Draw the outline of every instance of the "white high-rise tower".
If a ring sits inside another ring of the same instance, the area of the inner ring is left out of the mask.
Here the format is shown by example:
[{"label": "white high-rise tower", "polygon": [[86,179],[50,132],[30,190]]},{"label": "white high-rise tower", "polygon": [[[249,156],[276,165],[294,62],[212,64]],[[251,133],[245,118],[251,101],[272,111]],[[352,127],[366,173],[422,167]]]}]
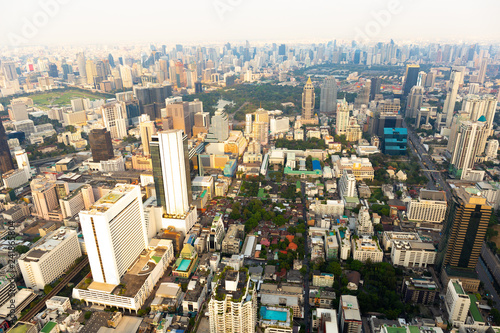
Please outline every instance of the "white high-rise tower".
[{"label": "white high-rise tower", "polygon": [[115,188],[92,205],[89,210],[80,212],[79,216],[94,282],[118,285],[121,278],[135,261],[148,244],[148,240],[142,202],[142,197],[139,185],[117,184]]},{"label": "white high-rise tower", "polygon": [[336,79],[332,76],[328,76],[323,82],[321,86],[320,103],[320,113],[329,112],[335,112],[337,108],[337,84]]},{"label": "white high-rise tower", "polygon": [[456,70],[452,70],[450,77],[450,81],[447,96],[443,108],[443,114],[446,118],[446,127],[450,127],[452,122],[456,101],[458,90],[460,84],[461,76],[461,72]]}]

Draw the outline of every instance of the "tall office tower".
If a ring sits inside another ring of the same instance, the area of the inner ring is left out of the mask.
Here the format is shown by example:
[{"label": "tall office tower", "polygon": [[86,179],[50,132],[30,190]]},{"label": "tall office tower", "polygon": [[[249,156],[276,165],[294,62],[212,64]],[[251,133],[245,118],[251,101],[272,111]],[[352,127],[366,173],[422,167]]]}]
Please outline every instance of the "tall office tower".
[{"label": "tall office tower", "polygon": [[218,109],[212,117],[210,126],[206,140],[208,142],[221,142],[227,140],[229,136],[229,123],[227,114],[225,113],[223,109]]},{"label": "tall office tower", "polygon": [[323,113],[335,112],[337,105],[337,83],[335,77],[329,75],[323,82],[321,86],[320,107],[320,112]]},{"label": "tall office tower", "polygon": [[454,70],[453,69],[450,75],[450,80],[448,88],[447,96],[443,106],[443,110],[442,114],[446,117],[446,127],[450,128],[453,117],[456,101],[459,86],[461,78],[461,72]]},{"label": "tall office tower", "polygon": [[453,194],[446,215],[443,228],[443,234],[438,247],[438,255],[436,261],[437,271],[445,272],[450,279],[458,271],[467,272],[474,274],[484,240],[490,217],[492,213],[492,208],[482,196],[481,197],[479,192],[462,187],[453,189]]},{"label": "tall office tower", "polygon": [[140,133],[143,151],[144,155],[150,155],[150,143],[152,135],[156,135],[156,131],[155,122],[151,121],[148,115],[144,114],[139,117],[140,122],[139,126],[140,128]]},{"label": "tall office tower", "polygon": [[103,128],[104,129],[92,129],[89,134],[89,142],[91,149],[93,162],[106,161],[113,158],[114,154],[113,147],[111,139],[111,135],[109,131]]},{"label": "tall office tower", "polygon": [[133,76],[132,71],[130,67],[126,65],[120,65],[120,76],[122,80],[122,84],[124,88],[132,88],[133,86]]},{"label": "tall office tower", "polygon": [[182,130],[186,134],[189,139],[192,134],[191,132],[192,128],[188,104],[187,102],[179,102],[175,103],[166,105],[167,117],[171,118],[173,122],[173,129]]},{"label": "tall office tower", "polygon": [[371,81],[367,80],[364,86],[362,87],[355,100],[354,107],[355,111],[360,109],[362,105],[368,105],[371,87]]},{"label": "tall office tower", "polygon": [[470,307],[471,299],[465,291],[462,282],[458,279],[450,279],[448,283],[445,298],[445,307],[448,314],[448,319],[453,325],[457,327],[466,323],[466,321]]},{"label": "tall office tower", "polygon": [[5,129],[3,125],[2,121],[0,121],[0,173],[3,173],[2,174],[14,169],[14,166],[9,146],[7,141],[8,139]]},{"label": "tall office tower", "polygon": [[18,75],[16,69],[16,64],[13,62],[2,62],[2,68],[4,76],[5,76],[8,81],[13,81],[18,79]]},{"label": "tall office tower", "polygon": [[163,213],[168,216],[184,216],[189,210],[192,199],[189,157],[189,153],[187,147],[187,138],[182,130],[175,129],[160,132],[156,135],[152,137],[151,146],[151,153],[153,161],[153,175],[157,198],[157,206],[163,207]]},{"label": "tall office tower", "polygon": [[56,64],[52,63],[50,63],[48,67],[49,67],[48,72],[48,76],[54,78],[58,78],[58,69]]},{"label": "tall office tower", "polygon": [[97,74],[97,69],[96,64],[90,59],[86,61],[86,67],[85,65],[86,72],[87,84],[94,86],[96,82]]},{"label": "tall office tower", "polygon": [[18,261],[19,265],[26,287],[40,291],[63,275],[65,272],[82,254],[76,230],[62,227],[47,235],[41,242],[20,257]]},{"label": "tall office tower", "polygon": [[310,78],[311,77],[309,77],[303,91],[302,98],[302,120],[310,121],[313,119],[314,113],[315,96],[314,87]]},{"label": "tall office tower", "polygon": [[198,113],[195,113],[193,119],[194,117],[193,136],[199,135],[197,134],[199,133],[208,133],[208,130],[210,126],[210,114],[207,112],[197,112]]},{"label": "tall office tower", "polygon": [[489,59],[487,58],[483,58],[480,65],[480,70],[478,76],[477,82],[481,84],[484,84],[485,79],[486,75],[487,65],[488,67]]},{"label": "tall office tower", "polygon": [[357,297],[350,295],[341,295],[339,305],[339,324],[341,333],[362,333],[362,323],[360,309],[358,303]]},{"label": "tall office tower", "polygon": [[349,107],[347,102],[344,97],[344,100],[340,101],[337,106],[336,127],[336,134],[339,135],[345,135],[349,122],[349,115],[350,117]]},{"label": "tall office tower", "polygon": [[196,81],[198,82],[195,82],[195,92],[196,94],[204,92],[203,91],[202,84],[200,81]]},{"label": "tall office tower", "polygon": [[175,63],[175,79],[174,83],[176,84],[177,88],[185,88],[187,84],[186,72],[185,71],[183,63],[179,60]]},{"label": "tall office tower", "polygon": [[356,227],[356,233],[358,236],[365,235],[373,236],[374,232],[374,230],[370,215],[368,210],[364,205],[360,210],[358,215],[358,219]]},{"label": "tall office tower", "polygon": [[18,169],[22,169],[26,172],[27,179],[31,179],[31,174],[30,163],[28,157],[28,156],[25,150],[17,150],[19,151],[15,151],[15,156],[18,168]]},{"label": "tall office tower", "polygon": [[484,137],[487,133],[486,124],[483,115],[480,120],[476,122],[468,121],[463,121],[459,126],[457,133],[451,161],[455,174],[463,179],[473,167],[478,158],[484,151],[484,147],[482,144]]},{"label": "tall office tower", "polygon": [[254,121],[252,125],[252,133],[251,135],[254,140],[263,146],[267,145],[268,144],[269,134],[269,124],[268,122],[258,121]]},{"label": "tall office tower", "polygon": [[169,84],[151,84],[147,86],[134,86],[134,93],[139,103],[140,114],[148,114],[153,121],[162,117],[161,113],[161,109],[166,107],[165,99],[172,96],[172,86]]},{"label": "tall office tower", "polygon": [[281,44],[279,47],[278,51],[278,55],[283,56],[287,55],[286,54],[286,46],[285,44]]},{"label": "tall office tower", "polygon": [[356,180],[356,179],[352,171],[353,170],[343,170],[342,176],[340,177],[339,182],[339,193],[342,198],[351,197],[357,197]]},{"label": "tall office tower", "polygon": [[496,112],[497,101],[495,97],[491,95],[478,96],[476,95],[467,95],[463,101],[462,108],[462,112],[465,112],[469,114],[469,119],[473,121],[477,120],[483,115],[486,119],[486,127],[492,132],[487,136],[492,135],[494,117]]},{"label": "tall office tower", "polygon": [[137,259],[140,254],[148,246],[148,241],[140,187],[135,185],[117,184],[115,188],[92,205],[90,209],[79,213],[81,228],[85,243],[94,282],[116,285],[120,284],[120,279]]},{"label": "tall office tower", "polygon": [[28,120],[29,118],[27,110],[27,106],[25,101],[21,99],[14,99],[11,101],[10,116],[11,120],[13,121],[17,121]]},{"label": "tall office tower", "polygon": [[424,71],[420,71],[418,75],[417,84],[415,85],[423,87],[425,86],[426,78],[427,80],[427,75]]},{"label": "tall office tower", "polygon": [[85,78],[85,82],[86,80],[86,61],[85,56],[83,52],[77,54],[77,58],[76,60],[80,77]]},{"label": "tall office tower", "polygon": [[418,78],[418,74],[420,70],[420,66],[418,65],[412,64],[408,64],[406,68],[405,78],[404,83],[404,96],[407,96],[410,92],[412,87],[416,85],[417,83]]},{"label": "tall office tower", "polygon": [[[229,270],[224,270],[220,277],[208,303],[210,333],[238,333],[242,332],[249,333],[255,333],[257,322],[257,300],[255,286],[245,271]],[[222,299],[217,296],[222,294]]]},{"label": "tall office tower", "polygon": [[381,88],[381,78],[377,77],[373,77],[375,78],[371,78],[370,97],[370,101],[374,100],[375,99],[375,95],[380,94]]},{"label": "tall office tower", "polygon": [[122,139],[127,136],[127,122],[126,107],[124,102],[115,101],[115,102],[108,103],[101,106],[101,111],[104,125],[111,134],[111,139]]},{"label": "tall office tower", "polygon": [[484,159],[489,160],[494,160],[497,158],[499,146],[500,145],[498,140],[492,139],[490,140],[488,140],[485,152],[486,158]]},{"label": "tall office tower", "polygon": [[253,125],[252,124],[253,120],[253,116],[251,113],[247,113],[245,117],[245,135],[247,136],[251,134],[252,132]]},{"label": "tall office tower", "polygon": [[55,182],[48,179],[44,176],[40,175],[33,179],[30,185],[34,204],[36,213],[34,215],[40,218],[45,220],[49,220],[50,212],[59,207],[57,194],[55,188]]},{"label": "tall office tower", "polygon": [[[408,117],[412,118],[416,118],[421,107],[423,102],[423,98],[424,88],[421,86],[416,86],[412,88],[407,100],[406,115]],[[418,127],[418,123],[416,126]]]}]

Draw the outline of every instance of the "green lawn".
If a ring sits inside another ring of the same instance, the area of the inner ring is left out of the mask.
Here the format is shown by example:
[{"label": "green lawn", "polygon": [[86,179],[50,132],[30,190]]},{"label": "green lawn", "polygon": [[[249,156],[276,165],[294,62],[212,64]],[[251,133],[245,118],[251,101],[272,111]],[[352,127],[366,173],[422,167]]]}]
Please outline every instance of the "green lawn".
[{"label": "green lawn", "polygon": [[39,94],[35,94],[27,96],[32,98],[35,105],[43,106],[54,105],[71,105],[71,99],[78,98],[88,98],[92,100],[99,99],[104,99],[108,98],[113,95],[107,95],[96,93],[88,92],[77,90],[67,90],[63,91],[55,91]]}]

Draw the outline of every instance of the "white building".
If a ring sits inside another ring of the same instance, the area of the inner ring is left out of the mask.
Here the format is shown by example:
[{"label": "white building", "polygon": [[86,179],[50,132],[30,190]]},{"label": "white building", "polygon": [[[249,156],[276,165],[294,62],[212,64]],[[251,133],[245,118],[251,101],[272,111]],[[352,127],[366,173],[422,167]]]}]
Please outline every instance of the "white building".
[{"label": "white building", "polygon": [[2,174],[3,185],[7,188],[14,189],[19,187],[24,184],[28,183],[29,180],[27,174],[24,169],[14,169]]},{"label": "white building", "polygon": [[339,135],[345,135],[348,127],[350,114],[349,109],[348,102],[344,99],[342,100],[338,100],[337,106],[336,127],[336,134]]},{"label": "white building", "polygon": [[365,235],[369,236],[373,236],[374,232],[373,230],[373,226],[370,215],[368,209],[364,206],[362,206],[359,212],[358,216],[358,220],[356,226],[356,232],[358,236]]},{"label": "white building", "polygon": [[148,243],[146,224],[144,218],[141,190],[139,186],[118,184],[109,193],[102,197],[88,210],[79,212],[80,221],[94,281],[99,283],[112,284],[116,285],[120,283],[120,279],[146,247]]},{"label": "white building", "polygon": [[151,148],[151,153],[153,161],[153,172],[155,176],[155,186],[158,205],[163,208],[161,225],[165,228],[171,226],[175,227],[176,231],[180,231],[186,234],[191,228],[197,220],[197,209],[191,205],[192,198],[191,191],[191,182],[187,148],[184,147],[184,141],[187,139],[182,130],[168,130],[163,131],[152,137]]},{"label": "white building", "polygon": [[491,139],[493,140],[489,140],[488,139],[485,153],[486,157],[486,160],[494,160],[497,158],[499,146],[499,141],[497,140]]},{"label": "white building", "polygon": [[285,133],[289,131],[290,123],[288,117],[284,117],[278,118],[273,117],[269,119],[271,120],[269,125],[270,129],[270,133],[271,135],[275,135],[281,133]]},{"label": "white building", "polygon": [[91,205],[95,202],[94,198],[93,189],[89,184],[85,184],[71,192],[68,196],[59,200],[59,202],[63,216],[63,218],[73,217],[81,211],[90,209]]},{"label": "white building", "polygon": [[339,325],[341,333],[362,333],[362,322],[360,310],[358,303],[357,297],[350,295],[342,295],[340,299],[339,306]]},{"label": "white building", "polygon": [[432,243],[426,243],[419,241],[394,241],[391,248],[391,260],[393,264],[406,267],[426,267],[429,265],[434,265],[437,253],[436,249]]},{"label": "white building", "polygon": [[332,215],[336,216],[336,215],[340,216],[344,214],[344,208],[345,206],[343,201],[341,200],[326,200],[326,203],[321,202],[323,201],[315,200],[310,206],[310,210],[316,214],[325,215]]},{"label": "white building", "polygon": [[408,219],[412,221],[437,223],[440,223],[444,220],[447,208],[446,192],[440,191],[434,191],[421,189],[419,198],[410,201],[408,205]]},{"label": "white building", "polygon": [[42,242],[20,257],[18,261],[21,272],[26,286],[35,290],[43,290],[46,285],[51,283],[61,276],[82,254],[78,240],[77,231],[65,227],[61,227],[47,236]]},{"label": "white building", "polygon": [[357,197],[356,180],[356,179],[351,170],[345,169],[342,174],[342,175],[339,180],[339,193],[342,198],[349,197]]},{"label": "white building", "polygon": [[30,163],[28,157],[28,156],[25,150],[18,150],[14,153],[18,167],[18,169],[21,169],[25,172],[28,179],[31,179],[31,172]]},{"label": "white building", "polygon": [[256,332],[257,316],[257,296],[254,284],[246,273],[232,270],[228,270],[222,273],[208,303],[210,333],[238,333],[243,332],[252,333]]},{"label": "white building", "polygon": [[102,114],[103,120],[104,125],[111,135],[111,139],[121,139],[127,136],[127,120],[126,107],[124,102],[117,102],[108,103],[102,106],[101,106],[100,110]]},{"label": "white building", "polygon": [[465,292],[460,281],[455,279],[451,279],[448,283],[447,288],[445,299],[445,305],[449,320],[451,321],[454,326],[464,325],[465,323],[470,306],[470,298]]},{"label": "white building", "polygon": [[372,239],[371,237],[364,236],[357,238],[352,237],[352,252],[354,260],[358,260],[362,262],[366,262],[369,258],[373,263],[382,262],[383,258],[383,252],[380,247],[377,240]]}]

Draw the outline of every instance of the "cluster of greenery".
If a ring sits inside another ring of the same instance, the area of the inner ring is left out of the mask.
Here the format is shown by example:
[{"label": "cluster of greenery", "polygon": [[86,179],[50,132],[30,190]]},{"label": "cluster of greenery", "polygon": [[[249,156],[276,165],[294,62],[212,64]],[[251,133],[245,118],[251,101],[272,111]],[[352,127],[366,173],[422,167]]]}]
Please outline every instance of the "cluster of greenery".
[{"label": "cluster of greenery", "polygon": [[74,87],[64,88],[48,91],[50,92],[45,91],[41,92],[20,94],[18,95],[0,98],[0,103],[6,106],[9,104],[12,98],[27,97],[31,98],[36,105],[46,106],[53,105],[68,105],[71,103],[71,99],[78,98],[88,98],[92,100],[99,99],[107,99],[116,97],[112,94],[93,92],[87,90]]},{"label": "cluster of greenery", "polygon": [[[56,134],[52,135],[52,136],[44,138],[44,143],[35,145],[31,144],[26,146],[25,150],[29,153],[28,156],[29,160],[36,160],[50,157],[54,157],[63,155],[68,154],[75,153],[76,149],[72,146],[68,146],[63,143],[58,143]],[[47,153],[43,153],[38,149],[52,145],[56,145],[57,149],[53,151]]]},{"label": "cluster of greenery", "polygon": [[380,154],[374,154],[369,157],[374,168],[380,168],[375,171],[374,180],[370,184],[379,185],[390,183],[390,178],[386,170],[390,166],[398,170],[404,171],[407,175],[407,179],[406,183],[410,185],[425,185],[429,180],[428,178],[420,173],[420,166],[418,162],[418,158],[412,155],[409,161],[403,160],[394,160],[399,157],[392,157],[388,155]]},{"label": "cluster of greenery", "polygon": [[134,136],[128,135],[127,137],[123,138],[123,140],[125,143],[129,143],[131,144],[142,141]]},{"label": "cluster of greenery", "polygon": [[363,277],[364,283],[363,288],[357,291],[350,291],[357,296],[360,305],[362,313],[371,312],[380,312],[385,314],[388,319],[396,319],[405,310],[405,306],[401,301],[397,291],[399,283],[399,279],[402,277],[403,271],[395,268],[389,263],[383,262],[373,264],[369,260],[365,263],[349,258],[346,262],[349,269],[360,272]]},{"label": "cluster of greenery", "polygon": [[290,242],[286,237],[283,241],[278,242],[278,244],[273,244],[270,246],[271,254],[278,250],[278,260],[269,260],[267,264],[270,265],[276,265],[278,270],[285,268],[287,271],[293,268],[293,261],[296,259],[303,260],[305,255],[305,239],[302,237],[296,237],[293,241],[293,243],[297,244],[297,251],[288,250],[286,254],[282,252],[287,248]]},{"label": "cluster of greenery", "polygon": [[29,115],[29,119],[33,121],[35,126],[49,123],[53,125],[54,129],[62,128],[62,124],[58,121],[53,119],[50,119],[47,115],[43,115],[38,117],[36,117]]},{"label": "cluster of greenery", "polygon": [[372,212],[385,216],[389,216],[390,212],[390,207],[387,205],[372,204],[371,207]]},{"label": "cluster of greenery", "polygon": [[240,189],[240,195],[246,197],[255,197],[258,195],[259,187],[259,181],[243,181],[243,182]]},{"label": "cluster of greenery", "polygon": [[323,149],[321,150],[327,149],[327,144],[326,146],[324,139],[311,138],[307,140],[293,140],[281,139],[277,139],[275,143],[276,148],[284,148],[292,150],[296,150],[317,149]]},{"label": "cluster of greenery", "polygon": [[[242,207],[240,202],[233,203],[230,218],[236,220],[242,218],[245,220],[245,230],[247,233],[257,227],[260,221],[272,221],[275,225],[279,226],[283,226],[287,222],[283,215],[279,213],[272,211],[268,211],[264,208],[261,200],[255,199],[250,201],[246,207]],[[283,205],[281,204],[277,204],[276,206]]]}]

